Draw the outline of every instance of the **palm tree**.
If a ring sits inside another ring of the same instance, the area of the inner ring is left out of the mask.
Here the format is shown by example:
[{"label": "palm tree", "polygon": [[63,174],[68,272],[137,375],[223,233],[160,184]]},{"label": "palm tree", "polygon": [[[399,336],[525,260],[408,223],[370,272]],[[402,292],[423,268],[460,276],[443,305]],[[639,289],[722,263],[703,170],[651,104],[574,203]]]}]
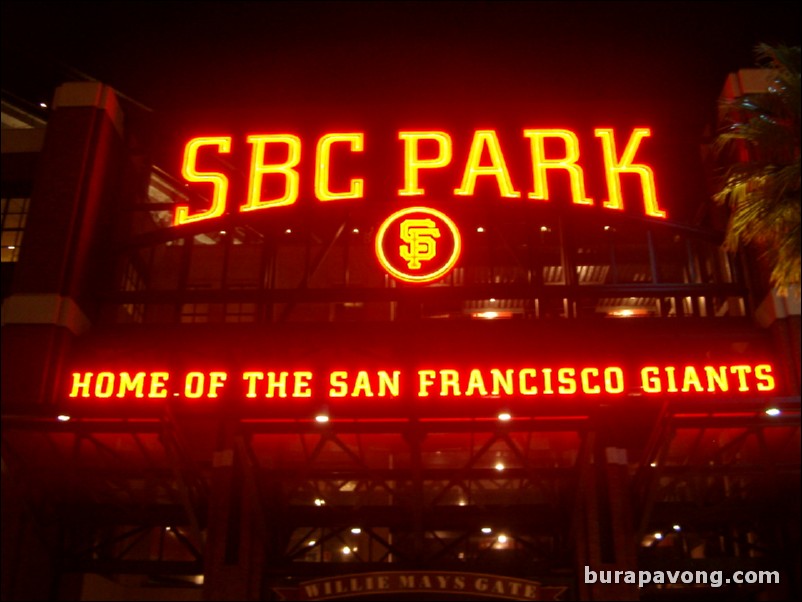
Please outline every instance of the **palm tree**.
[{"label": "palm tree", "polygon": [[727,205],[731,211],[724,244],[732,251],[740,245],[751,245],[762,251],[772,267],[771,283],[785,293],[789,287],[800,283],[800,47],[760,45],[756,46],[757,66],[767,70],[769,85],[765,93],[747,94],[724,103],[722,107],[727,127],[716,137],[715,148],[720,153],[726,149],[735,152],[737,159],[726,171],[720,190],[713,196],[716,202]]}]

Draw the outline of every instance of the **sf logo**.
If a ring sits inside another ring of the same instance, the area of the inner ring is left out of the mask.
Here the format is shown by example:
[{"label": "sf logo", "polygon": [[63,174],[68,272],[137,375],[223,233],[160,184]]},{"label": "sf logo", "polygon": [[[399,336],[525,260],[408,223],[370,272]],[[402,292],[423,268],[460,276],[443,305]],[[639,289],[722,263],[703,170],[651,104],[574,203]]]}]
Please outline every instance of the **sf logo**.
[{"label": "sf logo", "polygon": [[436,239],[440,237],[440,231],[436,226],[434,220],[426,218],[427,219],[407,219],[402,222],[400,228],[400,237],[408,245],[402,245],[399,250],[399,254],[407,263],[408,269],[417,270],[421,269],[421,260],[426,261],[433,259],[436,255]]},{"label": "sf logo", "polygon": [[441,212],[427,207],[407,207],[389,216],[379,227],[376,238],[376,254],[380,264],[389,274],[400,280],[413,283],[427,283],[441,278],[451,271],[459,257],[461,249],[461,238],[456,224],[447,216]]}]

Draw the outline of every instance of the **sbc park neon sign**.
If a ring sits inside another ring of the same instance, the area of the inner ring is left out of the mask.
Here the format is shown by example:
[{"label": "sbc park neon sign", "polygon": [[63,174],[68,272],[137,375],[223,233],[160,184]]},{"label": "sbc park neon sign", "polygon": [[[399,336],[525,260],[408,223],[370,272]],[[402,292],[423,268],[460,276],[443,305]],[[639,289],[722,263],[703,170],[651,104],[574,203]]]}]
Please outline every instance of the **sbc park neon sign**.
[{"label": "sbc park neon sign", "polygon": [[[398,131],[397,140],[403,147],[403,185],[397,189],[397,197],[416,199],[416,206],[399,209],[381,224],[375,243],[375,254],[383,269],[396,279],[412,283],[428,283],[443,277],[455,266],[460,254],[461,238],[456,224],[445,214],[419,203],[428,194],[420,176],[444,178],[442,169],[451,166],[454,154],[451,135],[442,131]],[[177,205],[174,218],[174,226],[213,220],[233,211],[245,214],[294,205],[298,201],[302,186],[299,166],[305,153],[302,139],[293,133],[246,135],[245,142],[250,145],[250,163],[245,198],[236,208],[230,207],[230,181],[227,173],[198,169],[199,155],[225,155],[232,152],[232,138],[228,136],[196,137],[186,143],[181,174],[189,183],[211,185],[211,200],[209,208],[192,214],[188,205]],[[474,130],[460,182],[451,191],[456,198],[476,197],[478,182],[488,181],[485,191],[496,189],[500,199],[540,203],[551,201],[549,182],[553,173],[569,180],[571,203],[592,207],[596,202],[586,191],[585,172],[580,159],[580,142],[575,132],[567,129],[522,129],[522,137],[529,141],[530,188],[525,191],[515,189],[501,141],[495,129]],[[625,205],[622,176],[630,177],[640,184],[639,194],[645,215],[658,218],[667,218],[658,202],[654,174],[650,166],[635,159],[644,139],[651,136],[650,128],[634,128],[623,145],[617,144],[614,128],[595,128],[594,133],[598,141],[594,146],[601,154],[607,197],[601,204],[606,209],[623,210]],[[316,142],[314,153],[314,198],[321,203],[357,202],[368,195],[370,183],[356,174],[339,174],[333,178],[332,158],[370,151],[365,132],[324,133]]]},{"label": "sbc park neon sign", "polygon": [[[252,146],[246,199],[238,208],[239,212],[246,213],[295,204],[301,189],[298,168],[302,158],[302,140],[293,133],[246,135],[246,142]],[[593,206],[595,202],[586,192],[584,171],[580,161],[580,141],[573,131],[565,129],[523,129],[522,136],[529,140],[531,167],[531,189],[526,192],[526,199],[537,201],[550,200],[548,174],[560,171],[566,173],[570,182],[572,203]],[[599,141],[607,187],[607,198],[602,204],[607,209],[622,210],[624,206],[621,184],[621,175],[632,174],[639,178],[645,215],[666,218],[666,213],[658,205],[653,171],[649,165],[636,162],[635,156],[643,140],[651,135],[650,128],[634,128],[622,150],[616,142],[614,128],[598,128],[593,131]],[[453,189],[453,196],[474,197],[478,179],[494,180],[501,198],[522,199],[523,192],[514,188],[501,142],[495,130],[475,130],[460,184]],[[186,205],[177,206],[173,225],[179,225],[217,218],[225,214],[229,203],[229,177],[225,173],[198,170],[198,154],[208,148],[219,154],[231,154],[232,138],[227,136],[193,138],[185,146],[182,174],[189,183],[203,183],[212,185],[211,204],[207,210],[192,214]],[[398,138],[404,147],[403,186],[397,191],[398,197],[419,197],[427,194],[419,178],[422,172],[443,169],[451,164],[453,156],[452,137],[443,131],[399,131]],[[364,178],[352,177],[342,190],[331,190],[332,153],[364,153],[368,146],[364,132],[325,133],[317,141],[314,154],[314,196],[319,202],[353,201],[365,198],[369,184]],[[282,193],[267,199],[263,197],[263,183],[268,176],[283,181]],[[565,151],[552,156],[546,150],[548,141],[556,141]],[[266,161],[267,154],[283,156],[279,161]],[[422,144],[435,148],[435,153],[422,151]]]}]

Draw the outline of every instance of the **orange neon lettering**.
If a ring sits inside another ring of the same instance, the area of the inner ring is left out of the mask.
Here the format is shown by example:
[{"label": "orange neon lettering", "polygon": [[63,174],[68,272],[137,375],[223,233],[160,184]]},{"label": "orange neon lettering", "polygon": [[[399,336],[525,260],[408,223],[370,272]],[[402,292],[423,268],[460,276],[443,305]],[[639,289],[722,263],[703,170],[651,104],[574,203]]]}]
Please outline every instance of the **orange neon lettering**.
[{"label": "orange neon lettering", "polygon": [[140,398],[144,397],[144,386],[145,372],[137,372],[132,379],[128,372],[122,372],[120,375],[120,380],[118,390],[116,396],[119,398],[123,398],[127,393],[132,392],[134,393],[135,397]]},{"label": "orange neon lettering", "polygon": [[428,397],[429,395],[428,389],[434,384],[434,380],[436,376],[436,372],[433,370],[418,370],[419,385],[418,396],[421,397]]},{"label": "orange neon lettering", "polygon": [[534,385],[530,385],[527,383],[527,379],[534,379],[536,376],[536,369],[521,369],[518,376],[520,394],[525,395],[537,395],[538,391],[537,387]]},{"label": "orange neon lettering", "polygon": [[558,390],[560,394],[574,394],[577,390],[577,384],[575,378],[576,372],[574,368],[562,368],[558,370],[557,380],[560,384]]},{"label": "orange neon lettering", "polygon": [[601,393],[601,387],[597,385],[590,386],[590,376],[597,377],[599,376],[599,370],[596,368],[583,368],[580,374],[582,390],[587,394],[597,394]]},{"label": "orange neon lettering", "polygon": [[544,382],[543,383],[543,394],[554,394],[554,391],[552,383],[552,375],[553,369],[549,368],[543,368],[541,371],[543,375]]},{"label": "orange neon lettering", "polygon": [[692,366],[686,366],[684,370],[683,383],[681,390],[683,392],[689,392],[692,386],[696,392],[701,392],[703,389],[696,369]]},{"label": "orange neon lettering", "polygon": [[228,377],[227,372],[220,372],[214,371],[209,373],[209,383],[208,398],[217,398],[219,395],[218,390],[223,387]]},{"label": "orange neon lettering", "polygon": [[677,387],[675,373],[677,369],[673,366],[668,366],[664,368],[666,373],[668,384],[666,390],[668,392],[678,392],[679,390]]},{"label": "orange neon lettering", "polygon": [[470,373],[467,387],[465,393],[466,396],[470,396],[474,395],[474,391],[478,389],[480,396],[487,396],[488,393],[480,370],[476,369],[472,369]]},{"label": "orange neon lettering", "polygon": [[[594,200],[587,197],[585,192],[584,173],[582,169],[577,163],[579,156],[579,144],[576,134],[568,130],[553,129],[545,130],[524,130],[524,136],[530,138],[531,154],[533,170],[533,191],[527,195],[529,199],[542,200],[549,200],[549,194],[547,176],[547,170],[563,169],[569,174],[573,204],[592,205]],[[560,159],[547,159],[545,155],[545,138],[557,138],[563,140],[566,149],[565,156]]]},{"label": "orange neon lettering", "polygon": [[115,382],[115,375],[111,372],[100,372],[96,379],[94,392],[96,397],[103,398],[107,398],[112,396]]},{"label": "orange neon lettering", "polygon": [[306,398],[312,396],[310,385],[310,382],[313,377],[313,373],[308,371],[298,371],[294,373],[294,384],[292,397],[297,398]]},{"label": "orange neon lettering", "polygon": [[441,382],[441,396],[446,397],[448,394],[448,390],[451,389],[453,395],[458,396],[462,394],[459,388],[459,374],[456,370],[450,369],[444,369],[439,371]]},{"label": "orange neon lettering", "polygon": [[351,394],[352,397],[357,397],[361,395],[368,397],[373,397],[374,395],[372,390],[368,373],[363,370],[357,372],[357,374]]},{"label": "orange neon lettering", "polygon": [[89,389],[93,374],[92,372],[87,372],[83,373],[75,372],[72,375],[72,387],[68,397],[90,397]]},{"label": "orange neon lettering", "polygon": [[322,201],[342,200],[364,198],[364,179],[350,179],[349,188],[347,192],[332,192],[329,188],[329,177],[331,146],[338,142],[349,142],[351,152],[362,152],[364,148],[364,133],[330,133],[321,137],[317,145],[315,176],[315,189],[316,197]]},{"label": "orange neon lettering", "polygon": [[492,395],[498,396],[503,388],[505,395],[512,395],[514,391],[513,376],[513,369],[507,369],[503,374],[500,369],[491,368],[492,384]]},{"label": "orange neon lettering", "polygon": [[605,391],[614,394],[622,393],[624,390],[624,377],[623,370],[619,367],[609,367],[604,370]]},{"label": "orange neon lettering", "polygon": [[704,369],[708,384],[707,389],[708,392],[715,392],[717,386],[720,392],[728,392],[729,386],[726,374],[726,366],[720,366],[717,368],[713,366],[704,366]]},{"label": "orange neon lettering", "polygon": [[658,205],[653,171],[649,166],[642,164],[632,164],[636,152],[643,138],[651,136],[651,130],[647,128],[635,128],[620,159],[616,159],[616,149],[613,129],[609,128],[595,129],[595,136],[601,138],[609,200],[602,203],[605,207],[619,210],[623,209],[623,203],[620,178],[621,174],[628,173],[636,174],[640,177],[645,213],[651,216],[665,218],[667,213],[661,210]]},{"label": "orange neon lettering", "polygon": [[265,396],[269,398],[277,397],[286,398],[287,396],[287,384],[288,372],[283,371],[277,374],[271,371],[266,373],[267,379],[267,391]]},{"label": "orange neon lettering", "polygon": [[767,364],[760,364],[755,367],[755,375],[758,380],[757,387],[758,391],[771,391],[775,389],[776,383],[774,378],[772,375],[772,367]]},{"label": "orange neon lettering", "polygon": [[196,399],[201,397],[204,392],[204,385],[205,378],[203,372],[191,372],[187,374],[185,382],[184,393],[187,398]]},{"label": "orange neon lettering", "polygon": [[150,375],[150,386],[147,398],[166,398],[168,394],[166,387],[166,383],[169,379],[170,375],[166,372],[152,372]]},{"label": "orange neon lettering", "polygon": [[746,374],[752,373],[752,368],[747,365],[737,365],[730,367],[730,372],[737,375],[739,383],[738,391],[744,392],[748,391],[749,387],[746,380]]},{"label": "orange neon lettering", "polygon": [[204,146],[217,146],[219,153],[229,153],[231,149],[231,137],[199,137],[191,140],[186,144],[182,167],[182,175],[188,182],[199,183],[211,183],[213,187],[212,201],[210,207],[207,211],[190,216],[188,205],[180,205],[175,208],[174,226],[220,217],[224,214],[227,202],[228,180],[224,174],[217,172],[198,172],[196,168],[197,154],[199,149]]},{"label": "orange neon lettering", "polygon": [[648,366],[643,368],[641,371],[641,376],[642,388],[645,393],[660,393],[662,390],[662,385],[659,376],[659,367]]},{"label": "orange neon lettering", "polygon": [[387,396],[387,393],[394,397],[398,397],[400,393],[400,371],[397,370],[392,372],[392,377],[385,371],[378,371],[379,381],[379,396],[383,397]]},{"label": "orange neon lettering", "polygon": [[348,390],[348,388],[346,380],[348,376],[348,372],[344,371],[333,371],[330,375],[330,384],[329,397],[346,397]]},{"label": "orange neon lettering", "polygon": [[247,387],[246,398],[256,398],[256,381],[259,380],[260,381],[264,379],[264,374],[261,372],[247,371],[242,374],[243,380],[247,381]]},{"label": "orange neon lettering", "polygon": [[[520,198],[521,193],[513,189],[506,163],[503,156],[495,130],[476,130],[469,154],[460,188],[454,190],[454,194],[462,196],[470,196],[474,194],[477,177],[482,176],[490,176],[495,177],[499,188],[500,196],[507,198]],[[491,163],[488,167],[481,165],[483,152],[486,147]]]},{"label": "orange neon lettering", "polygon": [[[404,188],[398,191],[399,196],[416,196],[425,194],[424,189],[419,187],[419,170],[424,169],[433,169],[445,167],[452,161],[452,143],[451,138],[447,133],[438,131],[399,131],[398,136],[399,140],[404,140]],[[419,155],[419,144],[420,140],[431,140],[437,143],[438,150],[435,158],[421,159]]]},{"label": "orange neon lettering", "polygon": [[[296,202],[299,192],[299,174],[295,168],[300,161],[301,153],[301,140],[297,136],[288,134],[274,134],[270,135],[249,135],[246,140],[253,145],[247,203],[239,208],[244,212],[258,210],[269,207],[290,205]],[[273,175],[283,176],[285,181],[284,192],[281,197],[266,200],[262,200],[262,186],[265,175]],[[264,164],[267,144],[282,144],[288,146],[287,158],[284,162]]]}]

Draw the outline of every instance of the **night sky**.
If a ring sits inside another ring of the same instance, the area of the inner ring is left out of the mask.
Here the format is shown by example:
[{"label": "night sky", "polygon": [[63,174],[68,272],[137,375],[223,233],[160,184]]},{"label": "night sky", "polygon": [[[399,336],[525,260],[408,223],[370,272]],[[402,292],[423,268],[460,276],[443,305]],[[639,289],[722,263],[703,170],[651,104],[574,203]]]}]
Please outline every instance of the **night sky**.
[{"label": "night sky", "polygon": [[675,174],[683,170],[677,164],[701,139],[715,112],[716,99],[728,72],[753,65],[753,47],[757,42],[800,44],[799,2],[160,2],[7,2],[2,3],[3,89],[33,101],[49,101],[54,83],[78,72],[108,84],[153,111],[155,162],[177,173],[183,141],[196,134],[234,134],[283,128],[329,131],[347,127],[413,127],[422,129],[499,127],[585,127],[650,125],[672,143]]}]

